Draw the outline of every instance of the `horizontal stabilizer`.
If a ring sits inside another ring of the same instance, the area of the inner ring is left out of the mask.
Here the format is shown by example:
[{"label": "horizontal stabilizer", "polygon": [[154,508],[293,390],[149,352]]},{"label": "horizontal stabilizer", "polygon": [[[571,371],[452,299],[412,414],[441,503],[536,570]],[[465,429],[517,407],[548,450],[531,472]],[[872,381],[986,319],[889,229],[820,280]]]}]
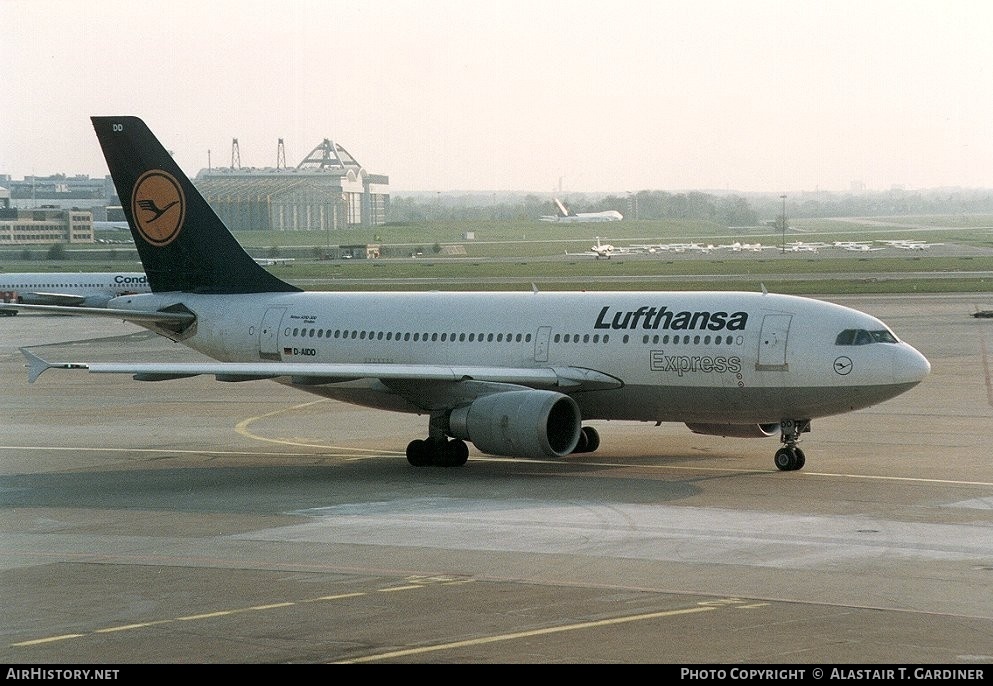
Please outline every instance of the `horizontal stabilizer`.
[{"label": "horizontal stabilizer", "polygon": [[120,309],[47,305],[40,305],[10,304],[4,303],[2,308],[20,311],[77,316],[92,316],[105,317],[139,323],[154,323],[166,325],[170,324],[180,326],[192,323],[195,319],[195,315],[187,311],[164,312],[160,311],[145,311]]}]

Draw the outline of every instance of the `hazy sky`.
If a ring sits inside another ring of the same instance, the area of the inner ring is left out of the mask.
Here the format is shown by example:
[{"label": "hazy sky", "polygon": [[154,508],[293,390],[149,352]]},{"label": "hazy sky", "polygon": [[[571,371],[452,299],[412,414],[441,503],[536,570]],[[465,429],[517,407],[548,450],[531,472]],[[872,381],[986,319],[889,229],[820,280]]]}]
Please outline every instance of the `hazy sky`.
[{"label": "hazy sky", "polygon": [[711,189],[750,191],[848,190],[856,179],[871,189],[993,186],[993,4],[987,0],[680,0],[493,0],[488,4],[458,0],[282,0],[125,0],[0,0],[0,174],[107,174],[89,116],[127,114],[142,117],[189,175],[208,165],[229,166],[232,138],[238,138],[242,166],[276,166],[277,140],[283,138],[291,167],[326,137],[340,143],[371,173],[387,174],[392,191],[437,190],[611,191]]}]

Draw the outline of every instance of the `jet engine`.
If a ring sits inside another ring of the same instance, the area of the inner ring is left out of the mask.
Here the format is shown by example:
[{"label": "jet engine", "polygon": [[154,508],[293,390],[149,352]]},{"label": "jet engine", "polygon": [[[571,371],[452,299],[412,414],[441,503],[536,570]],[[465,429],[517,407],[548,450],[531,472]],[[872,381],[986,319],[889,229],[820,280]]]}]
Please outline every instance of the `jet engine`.
[{"label": "jet engine", "polygon": [[534,458],[561,457],[569,454],[578,446],[581,430],[581,415],[578,405],[571,397],[557,392],[542,390],[521,390],[500,392],[480,397],[467,406],[454,410],[449,417],[449,430],[452,436],[472,442],[476,448],[487,454]]},{"label": "jet engine", "polygon": [[769,437],[780,433],[780,427],[779,423],[761,424],[741,424],[686,423],[687,427],[696,434],[714,435],[726,437],[753,438]]}]

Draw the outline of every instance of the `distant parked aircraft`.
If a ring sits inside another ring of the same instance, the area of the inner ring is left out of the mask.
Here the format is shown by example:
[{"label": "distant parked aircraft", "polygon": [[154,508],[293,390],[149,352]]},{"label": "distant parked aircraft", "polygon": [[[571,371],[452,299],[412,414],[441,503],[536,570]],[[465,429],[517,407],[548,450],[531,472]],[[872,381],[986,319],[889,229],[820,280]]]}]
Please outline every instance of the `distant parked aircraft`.
[{"label": "distant parked aircraft", "polygon": [[601,258],[608,259],[614,255],[620,255],[637,254],[645,251],[638,247],[617,247],[613,245],[601,242],[599,235],[594,245],[587,251],[580,253],[571,253],[567,251],[565,255],[576,256],[591,256],[601,260]]},{"label": "distant parked aircraft", "polygon": [[835,241],[834,246],[848,251],[859,252],[866,252],[882,250],[885,248],[879,247],[872,247],[868,242],[844,241]]},{"label": "distant parked aircraft", "polygon": [[1,303],[19,303],[37,305],[50,305],[96,307],[105,307],[112,298],[124,295],[151,292],[145,273],[141,272],[85,272],[53,273],[37,272],[33,273],[12,273],[0,274],[0,315],[10,316],[16,314],[16,310],[3,308]]},{"label": "distant parked aircraft", "polygon": [[554,222],[598,222],[619,221],[623,219],[623,215],[619,211],[613,210],[585,213],[575,213],[570,210],[557,198],[554,201],[558,209],[558,213],[554,215],[541,216],[541,221]]},{"label": "distant parked aircraft", "polygon": [[922,251],[930,248],[930,247],[943,245],[943,243],[928,243],[923,241],[913,240],[887,240],[885,241],[877,241],[898,249],[911,250],[915,250]]}]

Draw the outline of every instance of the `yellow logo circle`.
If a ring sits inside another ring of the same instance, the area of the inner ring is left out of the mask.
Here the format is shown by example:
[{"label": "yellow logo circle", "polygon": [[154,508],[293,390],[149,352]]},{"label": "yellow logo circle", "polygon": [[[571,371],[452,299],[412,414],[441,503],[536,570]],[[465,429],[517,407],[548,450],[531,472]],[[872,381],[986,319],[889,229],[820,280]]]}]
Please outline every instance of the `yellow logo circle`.
[{"label": "yellow logo circle", "polygon": [[148,243],[160,247],[167,245],[177,237],[182,227],[185,215],[185,196],[177,180],[165,171],[155,169],[145,172],[137,181],[132,192],[131,209],[137,229]]}]

